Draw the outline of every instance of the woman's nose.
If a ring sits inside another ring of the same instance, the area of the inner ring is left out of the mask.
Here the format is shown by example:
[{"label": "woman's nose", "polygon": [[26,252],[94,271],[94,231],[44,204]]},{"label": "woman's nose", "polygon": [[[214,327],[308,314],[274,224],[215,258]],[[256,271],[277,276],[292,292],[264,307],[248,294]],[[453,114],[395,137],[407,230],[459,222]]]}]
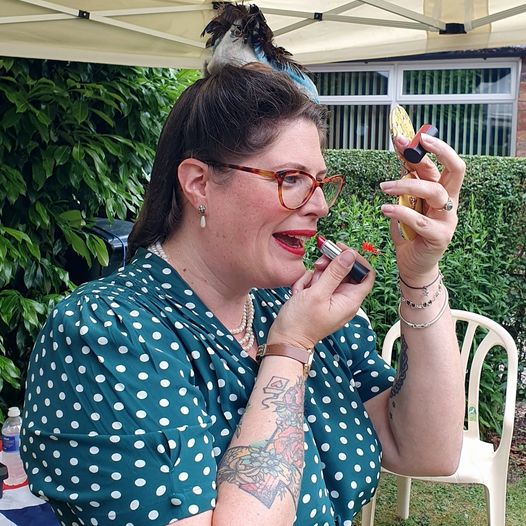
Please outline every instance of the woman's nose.
[{"label": "woman's nose", "polygon": [[326,199],[321,187],[318,186],[308,201],[303,208],[305,208],[307,213],[315,213],[319,217],[324,217],[328,215],[329,209]]}]

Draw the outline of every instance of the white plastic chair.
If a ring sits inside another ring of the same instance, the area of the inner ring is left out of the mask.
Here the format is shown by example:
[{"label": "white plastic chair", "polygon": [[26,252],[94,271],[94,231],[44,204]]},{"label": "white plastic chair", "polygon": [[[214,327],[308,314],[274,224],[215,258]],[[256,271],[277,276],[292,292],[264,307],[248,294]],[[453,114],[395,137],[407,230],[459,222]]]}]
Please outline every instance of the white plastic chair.
[{"label": "white plastic chair", "polygon": [[[487,317],[470,312],[459,310],[452,310],[454,321],[468,322],[461,345],[461,357],[464,370],[469,376],[467,400],[467,427],[464,431],[461,459],[457,470],[452,476],[423,477],[419,476],[411,477],[396,475],[397,487],[397,515],[403,519],[409,518],[409,508],[411,484],[412,478],[428,481],[450,483],[472,483],[485,485],[488,526],[505,526],[507,472],[514,422],[518,367],[518,353],[516,345],[509,333],[500,325]],[[492,444],[481,440],[479,430],[479,394],[482,365],[487,354],[494,346],[500,346],[506,350],[508,361],[504,416],[499,446],[495,451]],[[387,364],[391,362],[394,342],[400,337],[400,323],[399,321],[388,331],[383,346],[382,355]],[[362,509],[362,526],[374,526],[375,498]],[[473,352],[475,334],[480,340],[481,334],[480,327],[488,332]],[[470,355],[473,356],[469,372],[468,365]],[[384,472],[391,473],[383,467]]]}]

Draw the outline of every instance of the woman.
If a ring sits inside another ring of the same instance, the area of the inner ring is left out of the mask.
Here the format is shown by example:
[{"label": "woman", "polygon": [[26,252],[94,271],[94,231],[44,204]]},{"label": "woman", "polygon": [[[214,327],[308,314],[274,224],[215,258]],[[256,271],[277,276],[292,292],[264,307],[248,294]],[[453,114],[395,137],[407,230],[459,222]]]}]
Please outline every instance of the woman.
[{"label": "woman", "polygon": [[[416,167],[422,180],[387,181],[382,189],[392,195],[411,193],[427,200],[426,214],[388,204],[381,211],[392,220],[402,294],[403,366],[397,377],[376,353],[374,335],[366,318],[356,314],[374,282],[373,270],[360,285],[343,281],[355,261],[367,262],[348,247],[331,262],[323,255],[310,273],[303,266],[304,241],[316,234],[318,220],[327,214],[341,187],[339,177],[328,179],[320,145],[325,132],[325,110],[311,101],[283,74],[228,66],[187,89],[172,110],[162,133],[144,206],[129,241],[133,259],[123,272],[83,286],[58,305],[44,328],[33,353],[28,375],[22,448],[33,491],[49,500],[63,524],[166,525],[177,520],[183,526],[222,525],[347,525],[375,491],[381,463],[396,472],[433,475],[455,471],[461,444],[463,412],[463,389],[456,338],[437,264],[457,224],[455,212],[442,209],[450,197],[456,206],[465,166],[452,149],[440,140],[424,137],[424,144],[444,165],[442,176],[427,158]],[[411,243],[402,239],[395,225],[398,220],[412,227],[419,234]],[[258,346],[265,344],[263,357],[256,361]]]}]

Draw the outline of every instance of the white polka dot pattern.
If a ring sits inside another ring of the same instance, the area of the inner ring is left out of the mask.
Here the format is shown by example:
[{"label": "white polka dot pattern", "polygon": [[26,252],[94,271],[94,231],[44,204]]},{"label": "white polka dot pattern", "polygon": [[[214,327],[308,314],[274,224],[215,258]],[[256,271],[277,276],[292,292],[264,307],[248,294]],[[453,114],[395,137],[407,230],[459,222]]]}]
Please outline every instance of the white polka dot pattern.
[{"label": "white polka dot pattern", "polygon": [[[218,320],[165,262],[141,249],[133,263],[120,273],[81,287],[57,306],[43,329],[31,357],[28,375],[22,437],[22,453],[33,491],[49,500],[63,524],[163,525],[214,508],[216,467],[229,443],[246,405],[257,374],[257,364],[245,354]],[[375,492],[379,473],[381,448],[362,402],[389,387],[395,373],[376,354],[373,334],[365,319],[357,317],[339,331],[317,345],[316,358],[307,383],[305,414],[305,469],[295,525],[348,524]],[[262,343],[280,306],[289,298],[284,290],[255,290],[255,332]]]}]

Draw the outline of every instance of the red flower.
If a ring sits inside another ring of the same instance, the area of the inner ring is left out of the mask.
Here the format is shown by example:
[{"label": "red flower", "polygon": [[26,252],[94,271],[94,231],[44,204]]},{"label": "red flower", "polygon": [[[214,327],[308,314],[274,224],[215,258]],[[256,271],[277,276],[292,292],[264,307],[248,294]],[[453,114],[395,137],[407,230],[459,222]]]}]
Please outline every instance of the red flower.
[{"label": "red flower", "polygon": [[377,255],[381,254],[381,251],[374,246],[373,244],[366,241],[365,240],[362,244],[362,250],[365,252],[369,252],[375,255]]}]

